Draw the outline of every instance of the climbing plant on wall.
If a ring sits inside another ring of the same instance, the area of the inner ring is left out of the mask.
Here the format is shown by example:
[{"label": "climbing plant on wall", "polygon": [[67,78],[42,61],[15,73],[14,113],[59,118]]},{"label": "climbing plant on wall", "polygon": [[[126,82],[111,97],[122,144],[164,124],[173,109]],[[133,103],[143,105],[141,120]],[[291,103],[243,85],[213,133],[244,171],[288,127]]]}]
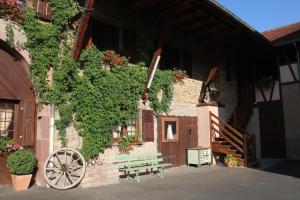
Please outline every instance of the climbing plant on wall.
[{"label": "climbing plant on wall", "polygon": [[[70,19],[81,11],[76,1],[70,0],[49,0],[52,10],[51,21],[46,23],[39,20],[39,19],[33,10],[28,9],[25,15],[24,27],[27,37],[27,47],[29,50],[32,58],[30,66],[31,74],[34,87],[41,105],[51,102],[54,102],[59,112],[60,118],[56,122],[56,127],[59,131],[61,141],[63,145],[66,145],[66,129],[72,122],[79,133],[84,138],[82,149],[84,156],[88,159],[96,157],[108,147],[111,145],[112,127],[116,125],[126,125],[131,117],[138,112],[139,101],[143,92],[147,69],[143,63],[135,64],[131,64],[127,58],[119,55],[112,51],[100,51],[94,46],[92,46],[81,53],[78,62],[73,61],[70,56],[70,51],[74,42],[71,38],[75,38],[76,26],[70,23]],[[152,108],[158,113],[167,112],[173,96],[173,90],[174,72],[168,70],[164,71],[158,70],[154,78],[150,93],[150,99]],[[162,90],[162,100],[157,97]]]}]

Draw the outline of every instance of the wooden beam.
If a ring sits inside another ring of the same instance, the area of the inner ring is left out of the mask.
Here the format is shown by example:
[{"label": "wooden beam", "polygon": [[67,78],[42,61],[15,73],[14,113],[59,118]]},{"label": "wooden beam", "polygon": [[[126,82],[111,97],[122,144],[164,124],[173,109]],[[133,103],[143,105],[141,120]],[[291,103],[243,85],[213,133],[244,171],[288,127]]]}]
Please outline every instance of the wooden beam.
[{"label": "wooden beam", "polygon": [[86,31],[88,27],[90,16],[90,14],[93,9],[94,4],[94,0],[87,0],[85,5],[85,9],[81,18],[81,19],[75,42],[75,43],[71,52],[71,56],[73,60],[77,61],[77,60],[79,56],[83,41]]},{"label": "wooden beam", "polygon": [[215,43],[219,43],[223,41],[224,40],[232,41],[230,40],[234,39],[239,36],[240,33],[238,32],[228,32],[224,33],[220,34],[220,33],[216,35],[205,39],[201,38],[200,37],[198,41],[202,44],[206,45],[210,45]]},{"label": "wooden beam", "polygon": [[149,98],[149,89],[151,85],[152,80],[153,80],[158,63],[159,62],[162,50],[160,47],[159,49],[157,49],[153,56],[150,66],[148,70],[145,86],[144,91],[142,98],[144,104],[146,103]]}]

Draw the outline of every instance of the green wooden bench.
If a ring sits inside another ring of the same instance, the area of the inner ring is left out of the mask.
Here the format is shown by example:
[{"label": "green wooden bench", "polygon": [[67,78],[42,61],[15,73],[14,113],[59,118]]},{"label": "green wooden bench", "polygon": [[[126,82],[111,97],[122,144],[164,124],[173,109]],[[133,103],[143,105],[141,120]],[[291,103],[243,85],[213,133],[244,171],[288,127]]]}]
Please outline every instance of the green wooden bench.
[{"label": "green wooden bench", "polygon": [[162,163],[163,159],[161,153],[149,153],[147,154],[132,154],[120,155],[116,157],[116,161],[115,164],[117,164],[120,171],[124,172],[125,175],[128,180],[133,180],[139,182],[140,182],[140,180],[139,176],[141,172],[150,172],[150,175],[158,176],[162,178],[163,176],[163,171],[164,167],[171,166],[172,166],[172,164],[166,163]]}]

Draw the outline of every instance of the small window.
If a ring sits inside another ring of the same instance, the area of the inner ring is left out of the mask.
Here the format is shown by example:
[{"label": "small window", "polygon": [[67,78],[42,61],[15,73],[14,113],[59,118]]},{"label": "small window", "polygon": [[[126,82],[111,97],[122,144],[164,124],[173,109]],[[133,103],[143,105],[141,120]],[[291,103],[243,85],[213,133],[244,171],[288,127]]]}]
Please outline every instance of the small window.
[{"label": "small window", "polygon": [[179,138],[178,119],[174,118],[164,118],[162,122],[162,132],[163,142],[175,142],[179,140]]},{"label": "small window", "polygon": [[122,136],[126,135],[131,136],[137,135],[139,134],[138,127],[138,123],[136,117],[135,117],[128,121],[126,126],[117,125],[113,127],[112,134],[113,132],[113,142],[115,143],[119,141],[122,137]]},{"label": "small window", "polygon": [[14,104],[12,103],[4,103],[0,102],[0,136],[3,137],[8,137],[13,138],[14,124]]}]

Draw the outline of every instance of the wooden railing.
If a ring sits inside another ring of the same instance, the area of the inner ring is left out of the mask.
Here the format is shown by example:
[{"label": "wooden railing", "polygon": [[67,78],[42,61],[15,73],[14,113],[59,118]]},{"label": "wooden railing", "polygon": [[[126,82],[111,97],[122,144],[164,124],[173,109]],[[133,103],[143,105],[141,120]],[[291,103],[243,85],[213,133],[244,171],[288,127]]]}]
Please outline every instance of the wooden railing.
[{"label": "wooden railing", "polygon": [[[255,159],[256,150],[255,145],[255,137],[256,136],[248,134],[245,130],[239,131],[237,130],[211,112],[209,113],[210,127],[210,134],[211,142],[217,141],[216,140],[217,133],[222,138],[235,149],[240,153],[241,153],[245,161],[245,166],[247,166],[249,159],[249,155],[254,156],[255,157],[250,160]],[[249,150],[251,150],[250,154]]]}]

